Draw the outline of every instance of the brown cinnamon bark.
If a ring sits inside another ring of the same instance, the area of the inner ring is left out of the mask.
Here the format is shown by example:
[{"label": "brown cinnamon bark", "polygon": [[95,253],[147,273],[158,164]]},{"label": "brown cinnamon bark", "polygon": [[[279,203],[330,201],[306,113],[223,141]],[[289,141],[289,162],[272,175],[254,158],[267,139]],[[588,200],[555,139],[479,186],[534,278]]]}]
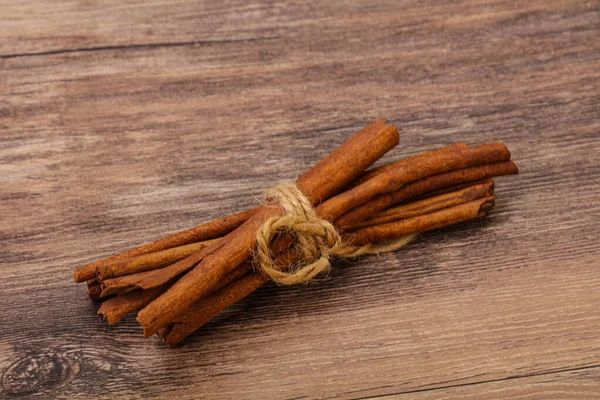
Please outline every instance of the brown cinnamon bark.
[{"label": "brown cinnamon bark", "polygon": [[88,283],[88,287],[87,292],[88,290],[88,295],[92,301],[99,301],[102,289],[99,283],[94,283],[92,284]]},{"label": "brown cinnamon bark", "polygon": [[494,185],[493,179],[488,179],[487,181],[469,186],[460,190],[434,196],[417,201],[389,208],[363,221],[352,227],[354,229],[378,225],[426,214],[445,209],[461,204],[481,198],[492,196]]},{"label": "brown cinnamon bark", "polygon": [[182,259],[215,243],[219,239],[213,239],[205,241],[194,243],[146,254],[140,256],[118,260],[98,266],[96,274],[98,279],[101,281],[122,276],[158,269],[169,265]]},{"label": "brown cinnamon bark", "polygon": [[433,152],[425,153],[419,157],[401,162],[360,185],[344,192],[324,202],[317,207],[317,213],[330,220],[334,220],[349,210],[365,203],[379,194],[388,193],[398,190],[407,184],[429,176],[463,168],[502,161],[510,160],[510,151],[501,143],[489,143],[477,147],[459,148],[446,148]]},{"label": "brown cinnamon bark", "polygon": [[161,327],[159,336],[171,347],[175,346],[188,336],[197,330],[224,310],[234,304],[246,297],[269,281],[265,276],[258,272],[253,272],[236,281],[228,286],[205,297],[195,302],[182,314],[175,318],[175,321],[164,328]]},{"label": "brown cinnamon bark", "polygon": [[360,228],[343,235],[343,240],[351,245],[358,246],[382,241],[402,236],[410,233],[421,232],[428,230],[436,229],[468,220],[484,216],[488,210],[492,208],[495,197],[494,195],[451,207],[428,214],[370,227]]},{"label": "brown cinnamon bark", "polygon": [[113,294],[123,294],[138,289],[146,290],[164,285],[172,281],[192,268],[203,259],[217,250],[223,245],[223,238],[197,252],[193,253],[187,257],[166,267],[160,269],[132,274],[110,279],[103,280],[101,283],[102,291],[101,297],[105,297]]},{"label": "brown cinnamon bark", "polygon": [[[428,198],[461,190],[474,185],[483,184],[494,180],[491,178],[487,179],[477,180],[476,181],[459,184],[446,187],[432,191],[428,193],[417,196],[412,199],[411,198],[411,202]],[[400,204],[404,204],[407,202],[403,202]]]},{"label": "brown cinnamon bark", "polygon": [[97,267],[104,265],[113,261],[159,251],[191,243],[204,241],[222,236],[230,232],[239,226],[253,215],[259,208],[259,207],[244,211],[197,226],[188,230],[182,231],[158,240],[90,264],[84,266],[73,272],[75,282],[83,282],[95,277]]},{"label": "brown cinnamon bark", "polygon": [[[147,306],[138,315],[138,322],[144,326],[144,335],[149,336],[168,323],[195,301],[205,295],[217,284],[219,280],[249,257],[251,250],[254,246],[256,233],[259,227],[270,217],[280,215],[284,212],[278,204],[263,207],[246,222],[237,229],[226,236],[222,247],[207,257],[192,270],[174,284],[170,289]],[[319,162],[296,181],[297,186],[313,204],[317,204],[339,190],[358,177],[364,170],[397,144],[399,140],[399,134],[394,126],[382,127],[386,121],[379,121],[370,125],[351,138],[346,143]]]},{"label": "brown cinnamon bark", "polygon": [[[185,312],[178,316],[165,328],[160,331],[160,337],[170,346],[174,346],[198,329],[228,307],[246,297],[267,282],[268,278],[258,272],[251,272],[228,286],[201,299],[192,304]],[[382,237],[388,239],[418,232],[424,232],[482,216],[493,203],[493,197],[488,197],[443,210],[421,216],[413,217],[383,226]],[[290,265],[300,258],[294,252],[288,251],[278,257],[278,265]],[[350,240],[357,245],[364,244],[365,233],[359,232],[359,237],[355,238],[351,235],[346,238]],[[372,227],[370,233],[373,237],[379,227]]]},{"label": "brown cinnamon bark", "polygon": [[[169,285],[163,285],[147,290],[138,289],[125,294],[114,297],[106,300],[97,312],[101,319],[106,319],[110,324],[114,324],[120,321],[126,314],[136,312],[144,307],[157,297],[166,291]],[[250,263],[244,263],[222,279],[214,289],[214,291],[219,290],[224,287],[241,278],[253,269]]]},{"label": "brown cinnamon bark", "polygon": [[136,290],[129,293],[117,296],[109,299],[103,302],[97,313],[101,319],[107,320],[109,324],[114,324],[121,320],[126,314],[138,311],[166,290],[168,286],[163,286],[147,290]]},{"label": "brown cinnamon bark", "polygon": [[394,168],[407,162],[414,162],[416,158],[429,157],[438,153],[445,153],[452,150],[457,149],[462,149],[470,147],[462,142],[457,142],[459,143],[452,144],[439,149],[424,153],[422,153],[409,157],[403,159],[394,163],[391,163],[367,170],[361,176],[351,183],[350,187],[355,187],[389,170]]},{"label": "brown cinnamon bark", "polygon": [[366,218],[379,212],[395,204],[401,203],[410,199],[416,198],[425,193],[429,196],[430,194],[439,189],[492,177],[518,173],[518,167],[511,161],[502,161],[493,163],[449,171],[424,178],[416,181],[405,186],[398,190],[376,196],[369,201],[354,208],[340,217],[336,219],[335,224],[343,230],[346,230],[360,222]]}]

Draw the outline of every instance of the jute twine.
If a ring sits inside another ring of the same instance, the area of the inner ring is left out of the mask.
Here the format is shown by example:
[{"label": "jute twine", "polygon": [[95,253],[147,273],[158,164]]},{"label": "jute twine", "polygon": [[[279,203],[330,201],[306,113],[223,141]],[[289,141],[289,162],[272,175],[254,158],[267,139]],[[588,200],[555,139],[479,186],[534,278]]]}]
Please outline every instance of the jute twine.
[{"label": "jute twine", "polygon": [[[354,246],[344,243],[339,233],[331,223],[317,215],[311,203],[294,183],[282,183],[268,190],[265,194],[265,202],[278,202],[285,212],[283,216],[273,217],[267,220],[259,229],[256,236],[257,246],[253,259],[256,267],[278,284],[289,285],[308,282],[318,275],[329,272],[331,265],[330,261],[334,257],[349,259],[364,255],[377,254],[395,251],[412,241],[418,234],[410,234],[378,245],[370,244],[362,246]],[[294,247],[302,259],[285,271],[276,265],[269,245],[275,236],[281,233],[287,233],[294,234],[296,238]]]}]

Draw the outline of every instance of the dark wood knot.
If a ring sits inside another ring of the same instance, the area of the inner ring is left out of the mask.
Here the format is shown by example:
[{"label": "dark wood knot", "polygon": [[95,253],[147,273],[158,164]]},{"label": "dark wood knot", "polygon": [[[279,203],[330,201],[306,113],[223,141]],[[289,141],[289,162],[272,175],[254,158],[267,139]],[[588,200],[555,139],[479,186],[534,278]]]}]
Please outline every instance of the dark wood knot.
[{"label": "dark wood knot", "polygon": [[2,375],[1,382],[3,388],[7,394],[14,395],[22,395],[40,392],[47,391],[62,385],[72,373],[72,367],[67,359],[53,351],[49,351],[46,353],[34,355],[19,359],[11,365],[8,368]]}]

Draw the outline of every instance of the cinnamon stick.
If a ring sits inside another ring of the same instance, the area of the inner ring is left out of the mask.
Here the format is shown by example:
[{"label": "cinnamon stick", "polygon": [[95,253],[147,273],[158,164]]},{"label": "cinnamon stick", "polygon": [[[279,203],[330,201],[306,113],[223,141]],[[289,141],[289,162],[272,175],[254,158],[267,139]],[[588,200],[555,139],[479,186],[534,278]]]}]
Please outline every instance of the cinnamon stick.
[{"label": "cinnamon stick", "polygon": [[[251,272],[242,278],[219,290],[195,302],[180,315],[173,319],[169,325],[160,331],[160,336],[170,347],[174,346],[198,329],[228,307],[246,297],[267,282],[268,278],[259,272]],[[492,198],[488,197],[463,204],[451,208],[420,216],[413,217],[390,224],[385,224],[390,226],[383,226],[383,237],[387,238],[403,236],[412,233],[428,231],[482,216],[491,206]],[[290,265],[299,259],[298,255],[289,251],[278,257],[280,265]],[[348,235],[346,239],[357,245],[364,244],[365,234],[359,231],[359,236]],[[377,232],[378,226],[364,229],[372,229],[371,235]]]},{"label": "cinnamon stick", "polygon": [[84,266],[74,271],[74,279],[77,283],[86,281],[94,278],[98,267],[104,265],[113,261],[159,251],[191,243],[203,241],[220,237],[230,232],[239,226],[254,214],[260,207],[247,210],[215,220],[209,222],[174,234],[147,244],[131,249],[127,251]]},{"label": "cinnamon stick", "polygon": [[113,297],[103,302],[97,313],[101,319],[106,319],[109,324],[113,324],[121,320],[126,314],[137,311],[142,308],[166,290],[168,286],[162,286],[147,290],[137,290],[121,295]]},{"label": "cinnamon stick", "polygon": [[427,214],[384,224],[356,229],[342,236],[345,242],[355,246],[359,246],[371,243],[375,243],[416,232],[422,232],[443,227],[476,218],[484,216],[488,210],[492,208],[495,197],[494,195],[471,201]]},{"label": "cinnamon stick", "polygon": [[99,283],[94,283],[96,284],[88,284],[88,295],[92,301],[99,301],[102,289]]},{"label": "cinnamon stick", "polygon": [[[414,197],[411,201],[415,201],[437,196],[448,193],[454,192],[476,185],[483,184],[489,182],[493,182],[492,177],[487,179],[477,180],[472,182],[468,182],[454,185],[431,191],[431,192]],[[400,203],[402,205],[408,203],[404,201]],[[386,212],[389,209],[385,209]]]},{"label": "cinnamon stick", "polygon": [[429,157],[436,154],[443,153],[457,149],[462,149],[470,147],[461,141],[456,143],[452,144],[433,151],[422,153],[409,157],[403,159],[397,162],[384,165],[365,171],[361,176],[351,183],[351,187],[355,187],[385,172],[405,163],[414,161],[419,158]]},{"label": "cinnamon stick", "polygon": [[[166,291],[169,285],[163,285],[146,290],[138,289],[125,294],[113,297],[105,301],[98,310],[98,314],[101,319],[106,319],[109,324],[114,324],[120,321],[123,317],[129,313],[137,312],[148,304],[157,297]],[[229,274],[218,283],[213,291],[218,290],[241,278],[253,269],[250,263],[244,263]]]},{"label": "cinnamon stick", "polygon": [[354,226],[351,228],[359,228],[373,226],[431,213],[481,198],[492,196],[494,185],[493,179],[488,179],[487,181],[469,186],[465,188],[455,191],[430,197],[417,201],[386,209]]},{"label": "cinnamon stick", "polygon": [[207,256],[213,253],[223,245],[222,237],[210,245],[166,267],[159,269],[127,275],[115,278],[103,280],[101,283],[102,292],[101,297],[105,297],[114,294],[124,294],[136,289],[141,289],[145,290],[164,285],[191,269],[195,265]]},{"label": "cinnamon stick", "polygon": [[246,297],[269,281],[265,276],[258,272],[252,272],[222,289],[200,299],[187,308],[185,312],[175,318],[174,321],[167,326],[160,329],[159,335],[169,346],[174,347],[184,339],[222,312],[222,311]]},{"label": "cinnamon stick", "polygon": [[371,200],[354,208],[342,216],[336,219],[335,223],[340,229],[345,230],[353,226],[368,217],[395,204],[401,203],[407,200],[415,198],[425,193],[429,195],[440,189],[492,177],[518,173],[518,167],[511,161],[498,162],[459,169],[446,172],[427,177],[406,185],[398,190],[388,193],[381,194],[372,198]]},{"label": "cinnamon stick", "polygon": [[[165,293],[145,307],[138,315],[138,322],[144,326],[144,335],[149,336],[168,323],[195,301],[208,293],[220,279],[249,257],[251,250],[254,246],[256,233],[259,227],[270,217],[282,215],[283,211],[278,204],[263,207],[246,222],[226,236],[223,246],[212,254],[208,256],[193,269],[180,279]],[[339,190],[358,177],[364,170],[399,142],[399,134],[394,126],[382,127],[386,121],[379,121],[370,125],[351,138],[346,143],[319,162],[296,181],[298,187],[312,203],[316,204]]]},{"label": "cinnamon stick", "polygon": [[317,208],[317,213],[330,220],[334,220],[349,210],[362,204],[380,194],[392,192],[398,190],[407,184],[432,175],[473,166],[510,160],[510,151],[501,143],[489,143],[477,147],[459,148],[445,148],[434,152],[424,153],[421,157],[417,157],[397,163],[394,167],[384,171],[362,184],[346,191],[320,204]]},{"label": "cinnamon stick", "polygon": [[135,257],[118,260],[98,266],[96,271],[97,279],[104,280],[146,271],[158,269],[169,265],[182,259],[215,243],[219,239],[212,239],[206,241],[198,242],[150,253]]}]

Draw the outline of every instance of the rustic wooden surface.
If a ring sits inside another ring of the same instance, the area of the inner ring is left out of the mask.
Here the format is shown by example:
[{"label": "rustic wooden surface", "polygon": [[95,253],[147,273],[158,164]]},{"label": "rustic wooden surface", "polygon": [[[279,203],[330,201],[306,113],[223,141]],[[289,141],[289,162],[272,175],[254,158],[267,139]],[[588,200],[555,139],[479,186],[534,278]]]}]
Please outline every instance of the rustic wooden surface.
[{"label": "rustic wooden surface", "polygon": [[[200,1],[61,1],[29,2],[1,0],[0,9],[0,397],[91,399],[151,397],[206,398],[362,398],[394,395],[402,399],[502,398],[553,399],[597,399],[600,393],[600,7],[599,1],[346,1],[342,2]],[[265,287],[191,337],[184,346],[172,351],[155,339],[144,339],[133,317],[114,327],[98,321],[82,286],[72,284],[72,271],[84,263],[255,203],[253,196],[277,181],[293,178],[367,123],[382,116],[401,127],[401,145],[387,157],[389,161],[458,141],[474,144],[500,139],[510,147],[522,174],[497,180],[498,205],[488,218],[428,234],[401,252],[338,266],[326,281],[294,288]]]}]

